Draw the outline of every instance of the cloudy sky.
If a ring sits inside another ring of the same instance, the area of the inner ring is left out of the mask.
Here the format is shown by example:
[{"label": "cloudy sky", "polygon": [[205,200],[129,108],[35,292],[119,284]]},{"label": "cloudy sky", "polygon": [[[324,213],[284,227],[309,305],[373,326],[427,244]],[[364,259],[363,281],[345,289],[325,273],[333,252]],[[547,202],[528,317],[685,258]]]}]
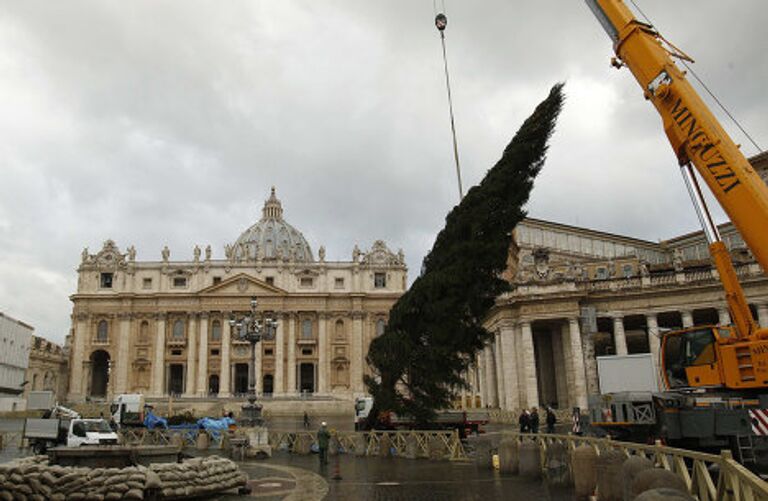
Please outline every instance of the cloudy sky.
[{"label": "cloudy sky", "polygon": [[[95,251],[110,237],[123,249],[134,243],[140,260],[159,260],[161,247],[169,245],[172,259],[191,259],[194,245],[212,244],[215,258],[223,258],[223,246],[256,220],[271,185],[276,185],[288,221],[303,232],[315,250],[325,244],[329,259],[349,259],[355,243],[365,248],[381,237],[395,250],[403,247],[413,277],[457,196],[439,38],[433,25],[433,0],[227,1],[0,1],[0,311],[35,325],[37,333],[61,342],[68,331],[76,269],[83,246]],[[627,71],[610,69],[611,43],[582,0],[539,0],[534,2],[446,0],[448,50],[465,187],[479,182],[521,123],[556,81],[566,81],[567,103],[528,209],[531,216],[654,240],[697,229],[697,223],[658,118]],[[697,59],[695,69],[762,145],[768,144],[768,103],[764,93],[768,64],[764,51],[768,13],[761,0],[636,0],[665,36]],[[729,123],[723,123],[750,156],[758,151]]]}]

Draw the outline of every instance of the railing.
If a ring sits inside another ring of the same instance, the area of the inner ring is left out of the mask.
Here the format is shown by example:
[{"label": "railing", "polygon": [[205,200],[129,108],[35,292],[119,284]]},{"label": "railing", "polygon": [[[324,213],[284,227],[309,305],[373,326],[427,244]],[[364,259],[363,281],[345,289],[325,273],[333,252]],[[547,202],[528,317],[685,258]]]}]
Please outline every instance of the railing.
[{"label": "railing", "polygon": [[[396,457],[427,458],[450,460],[462,460],[468,458],[456,430],[418,430],[416,431],[382,431],[360,432],[331,431],[331,443],[343,452],[362,456],[391,455]],[[204,430],[194,429],[184,430],[164,429],[127,428],[120,431],[121,443],[132,445],[180,445],[184,447],[196,447],[198,435]],[[301,440],[309,447],[317,443],[316,431],[287,431],[269,430],[268,435],[269,445],[275,449],[297,450],[297,445]],[[208,431],[211,438],[211,447],[218,447],[222,445],[223,433]],[[244,429],[237,429],[234,435],[238,436]],[[390,451],[383,451],[382,447],[390,447]]]},{"label": "railing", "polygon": [[[359,432],[331,431],[331,438],[343,452],[369,456],[383,455],[391,453],[394,457],[426,458],[457,460],[462,460],[468,458],[456,430],[414,430],[412,431],[381,431]],[[298,440],[308,440],[310,444],[317,444],[316,433],[308,431],[279,431],[269,430],[269,444],[276,449],[285,448],[289,450],[294,450]],[[390,451],[382,451],[382,447],[390,446]]]},{"label": "railing", "polygon": [[570,450],[585,445],[593,448],[598,455],[609,450],[619,450],[628,457],[634,455],[645,457],[653,462],[655,466],[669,471],[681,478],[687,487],[689,493],[700,501],[743,501],[768,500],[768,484],[753,473],[734,460],[730,451],[724,451],[719,455],[698,452],[659,445],[647,445],[615,441],[608,439],[570,435],[533,434],[521,434],[512,432],[502,434],[506,437],[513,438],[519,441],[532,440],[540,445],[542,470],[544,470],[547,447],[558,442]]}]

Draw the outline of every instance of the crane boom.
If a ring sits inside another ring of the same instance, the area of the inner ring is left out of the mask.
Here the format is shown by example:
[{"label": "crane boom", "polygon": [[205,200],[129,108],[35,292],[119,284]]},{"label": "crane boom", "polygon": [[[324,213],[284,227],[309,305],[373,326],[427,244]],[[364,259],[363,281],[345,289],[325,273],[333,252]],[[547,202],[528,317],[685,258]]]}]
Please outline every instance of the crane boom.
[{"label": "crane boom", "polygon": [[[671,57],[688,58],[673,47],[671,51],[665,47],[663,37],[650,25],[638,21],[622,0],[585,0],[612,40],[617,58],[613,65],[627,67],[643,89],[645,98],[650,100],[661,116],[666,134],[678,158],[679,164],[684,168],[692,164],[740,233],[763,270],[768,270],[768,232],[763,230],[768,227],[768,188],[704,102]],[[715,231],[715,238],[710,240],[710,251],[724,286],[727,300],[736,328],[736,339],[754,338],[758,332],[726,248]],[[688,176],[686,182],[695,182],[694,176]],[[710,235],[705,226],[705,234]]]}]

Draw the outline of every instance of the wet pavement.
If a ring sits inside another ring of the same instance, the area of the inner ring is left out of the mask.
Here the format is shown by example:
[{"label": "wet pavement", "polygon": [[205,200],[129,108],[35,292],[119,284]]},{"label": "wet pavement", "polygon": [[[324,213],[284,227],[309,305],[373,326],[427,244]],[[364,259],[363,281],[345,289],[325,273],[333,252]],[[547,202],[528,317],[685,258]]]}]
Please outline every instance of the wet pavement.
[{"label": "wet pavement", "polygon": [[[300,456],[279,452],[271,460],[243,462],[239,465],[249,476],[254,491],[250,496],[270,500],[306,499],[311,500],[446,500],[481,500],[485,501],[517,499],[562,501],[575,499],[569,490],[550,488],[540,481],[532,481],[510,475],[502,475],[495,471],[479,469],[471,462],[438,462],[397,458],[357,457],[344,455],[331,457],[329,466],[320,467],[317,455]],[[247,499],[249,496],[221,496],[221,500]],[[340,480],[334,480],[338,473]]]}]

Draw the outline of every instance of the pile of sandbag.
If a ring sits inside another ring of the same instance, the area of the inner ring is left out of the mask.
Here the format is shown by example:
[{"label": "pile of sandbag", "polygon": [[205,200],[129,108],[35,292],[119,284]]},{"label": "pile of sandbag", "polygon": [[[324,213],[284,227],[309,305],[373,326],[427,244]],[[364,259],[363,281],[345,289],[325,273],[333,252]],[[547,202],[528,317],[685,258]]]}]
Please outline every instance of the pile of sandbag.
[{"label": "pile of sandbag", "polygon": [[0,500],[26,499],[30,501],[105,501],[125,499],[132,500],[143,500],[147,473],[144,467],[105,468],[66,467],[48,464],[48,456],[33,456],[0,465]]},{"label": "pile of sandbag", "polygon": [[180,463],[163,463],[151,464],[149,468],[142,466],[114,468],[67,467],[49,464],[47,456],[34,456],[0,464],[0,501],[26,500],[31,501],[86,501],[143,500],[148,491],[160,492],[163,498],[181,498],[202,496],[246,486],[247,478],[232,460],[215,456],[191,459]]},{"label": "pile of sandbag", "polygon": [[[203,496],[218,492],[244,487],[247,482],[247,476],[239,470],[237,464],[228,459],[216,456],[190,459],[180,463],[159,463],[150,465],[150,471],[159,477],[160,488],[163,498],[175,498]],[[154,487],[154,484],[146,487]]]}]

